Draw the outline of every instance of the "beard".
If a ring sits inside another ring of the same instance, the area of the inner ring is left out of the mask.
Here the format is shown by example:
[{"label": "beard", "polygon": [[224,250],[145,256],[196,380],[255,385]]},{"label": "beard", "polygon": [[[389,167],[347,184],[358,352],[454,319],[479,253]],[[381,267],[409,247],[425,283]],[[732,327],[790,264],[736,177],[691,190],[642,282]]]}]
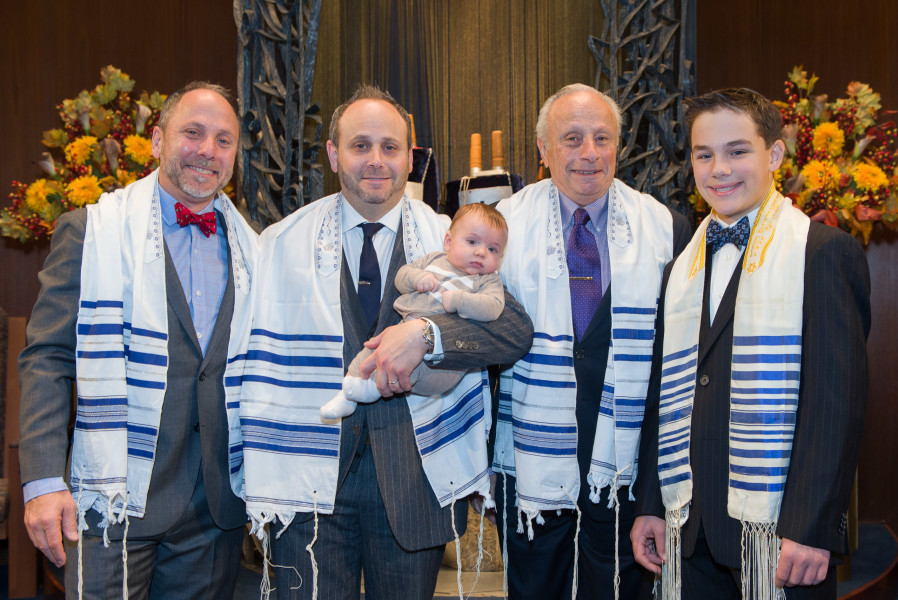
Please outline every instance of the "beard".
[{"label": "beard", "polygon": [[[180,190],[189,196],[198,200],[213,198],[225,187],[230,179],[232,171],[223,171],[215,161],[202,159],[195,155],[187,164],[181,164],[178,159],[169,157],[165,151],[164,141],[160,147],[160,168],[169,180]],[[191,166],[217,171],[218,175],[214,181],[206,183],[198,183],[193,180],[190,173],[186,167]]]},{"label": "beard", "polygon": [[391,185],[388,190],[380,191],[372,193],[364,190],[360,184],[365,173],[358,177],[346,171],[342,166],[338,164],[337,174],[345,197],[356,199],[366,205],[381,205],[387,203],[395,204],[401,198],[406,186],[407,178],[397,177],[387,169],[383,169],[383,174],[391,176]]}]

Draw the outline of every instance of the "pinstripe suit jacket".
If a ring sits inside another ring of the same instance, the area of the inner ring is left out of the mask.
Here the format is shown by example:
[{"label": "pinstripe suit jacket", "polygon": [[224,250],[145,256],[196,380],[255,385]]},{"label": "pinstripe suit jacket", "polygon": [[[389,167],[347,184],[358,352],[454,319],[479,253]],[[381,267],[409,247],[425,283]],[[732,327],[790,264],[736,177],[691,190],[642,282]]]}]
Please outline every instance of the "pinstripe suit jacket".
[{"label": "pinstripe suit jacket", "polygon": [[[167,381],[152,479],[148,494],[146,517],[130,520],[129,536],[147,536],[165,532],[184,511],[193,493],[198,474],[202,470],[208,504],[215,523],[224,530],[241,526],[246,520],[244,503],[231,492],[228,467],[228,434],[224,400],[223,378],[234,298],[234,289],[231,271],[205,357],[201,351],[181,284],[166,246],[166,282],[169,332]],[[18,359],[22,394],[20,460],[23,481],[63,476],[69,444],[67,429],[70,414],[71,384],[75,377],[76,318],[80,292],[80,271],[87,212],[83,209],[60,216],[53,238],[51,251],[39,276],[42,286],[27,331],[28,345]],[[121,538],[121,527],[109,529],[110,538]]]},{"label": "pinstripe suit jacket", "polygon": [[[847,552],[846,512],[858,458],[867,397],[868,374],[865,345],[870,326],[870,279],[865,255],[855,240],[839,230],[811,222],[806,245],[800,395],[792,452],[776,534],[801,544],[843,554]],[[699,341],[696,393],[693,408],[690,458],[694,487],[690,516],[682,531],[682,556],[691,557],[701,524],[714,560],[735,570],[741,566],[741,523],[727,515],[729,397],[734,310],[741,269],[736,269],[718,308],[714,323],[709,325],[708,300],[710,264],[706,266],[705,297]],[[657,340],[640,452],[640,475],[637,485],[637,513],[663,517],[657,466],[661,344]],[[664,277],[658,334],[663,337],[663,301],[671,266],[667,266]]]},{"label": "pinstripe suit jacket", "polygon": [[[366,431],[391,529],[400,546],[411,551],[443,545],[454,538],[449,508],[441,508],[426,478],[414,437],[409,409],[404,395],[368,404],[359,404],[354,414],[342,421],[339,473],[339,483],[343,482],[355,456],[362,451]],[[455,315],[437,315],[429,318],[439,327],[445,355],[439,366],[450,369],[478,368],[494,362],[516,361],[527,352],[532,343],[532,325],[523,308],[506,292],[506,308],[498,320],[491,322],[466,321]],[[362,308],[344,258],[341,280],[341,308],[344,327],[344,365],[348,365],[369,337]],[[402,236],[397,234],[375,333],[400,322],[400,316],[393,309],[393,303],[400,293],[393,284],[397,270],[406,262]],[[456,525],[461,533],[466,525],[466,502],[460,502],[456,508]]]}]

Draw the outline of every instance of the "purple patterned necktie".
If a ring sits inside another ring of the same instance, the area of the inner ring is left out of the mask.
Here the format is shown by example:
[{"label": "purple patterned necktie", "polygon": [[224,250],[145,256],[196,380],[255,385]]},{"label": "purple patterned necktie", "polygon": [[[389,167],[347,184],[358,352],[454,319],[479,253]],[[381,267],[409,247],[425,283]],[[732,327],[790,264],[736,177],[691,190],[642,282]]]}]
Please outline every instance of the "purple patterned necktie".
[{"label": "purple patterned necktie", "polygon": [[591,232],[587,230],[586,225],[590,218],[586,210],[579,207],[574,214],[575,222],[569,237],[567,256],[573,323],[577,341],[581,339],[589,324],[602,298],[600,258],[595,238]]}]

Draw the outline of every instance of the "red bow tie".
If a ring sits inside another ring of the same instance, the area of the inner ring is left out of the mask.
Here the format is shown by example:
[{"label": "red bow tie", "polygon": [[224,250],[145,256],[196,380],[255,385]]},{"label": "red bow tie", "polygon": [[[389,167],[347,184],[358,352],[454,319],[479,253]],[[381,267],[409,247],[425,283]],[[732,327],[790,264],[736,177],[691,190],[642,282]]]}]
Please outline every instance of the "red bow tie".
[{"label": "red bow tie", "polygon": [[194,224],[198,226],[200,230],[207,238],[216,232],[217,228],[216,214],[213,210],[203,214],[196,214],[179,202],[175,202],[175,207],[177,218],[177,223],[182,227],[188,226]]}]

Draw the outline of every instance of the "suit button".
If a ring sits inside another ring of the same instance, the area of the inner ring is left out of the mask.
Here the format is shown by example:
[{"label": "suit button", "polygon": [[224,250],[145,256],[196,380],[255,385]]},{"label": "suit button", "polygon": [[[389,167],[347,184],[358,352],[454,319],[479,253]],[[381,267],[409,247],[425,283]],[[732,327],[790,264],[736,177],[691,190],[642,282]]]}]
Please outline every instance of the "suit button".
[{"label": "suit button", "polygon": [[206,380],[207,376],[204,370],[199,376],[199,381],[201,381],[201,382]]},{"label": "suit button", "polygon": [[200,429],[200,425],[198,422],[193,425],[193,427],[194,431],[198,433],[199,433]]},{"label": "suit button", "polygon": [[464,347],[464,342],[463,342],[460,340],[456,340],[455,344],[458,349],[463,349]]},{"label": "suit button", "polygon": [[574,356],[576,360],[580,360],[584,359],[586,355],[584,351],[580,350],[577,350]]},{"label": "suit button", "polygon": [[354,425],[352,429],[353,430],[353,434],[357,436],[360,435],[360,426],[356,425]]},{"label": "suit button", "polygon": [[700,385],[705,386],[709,385],[710,379],[708,375],[702,375],[699,380]]}]

